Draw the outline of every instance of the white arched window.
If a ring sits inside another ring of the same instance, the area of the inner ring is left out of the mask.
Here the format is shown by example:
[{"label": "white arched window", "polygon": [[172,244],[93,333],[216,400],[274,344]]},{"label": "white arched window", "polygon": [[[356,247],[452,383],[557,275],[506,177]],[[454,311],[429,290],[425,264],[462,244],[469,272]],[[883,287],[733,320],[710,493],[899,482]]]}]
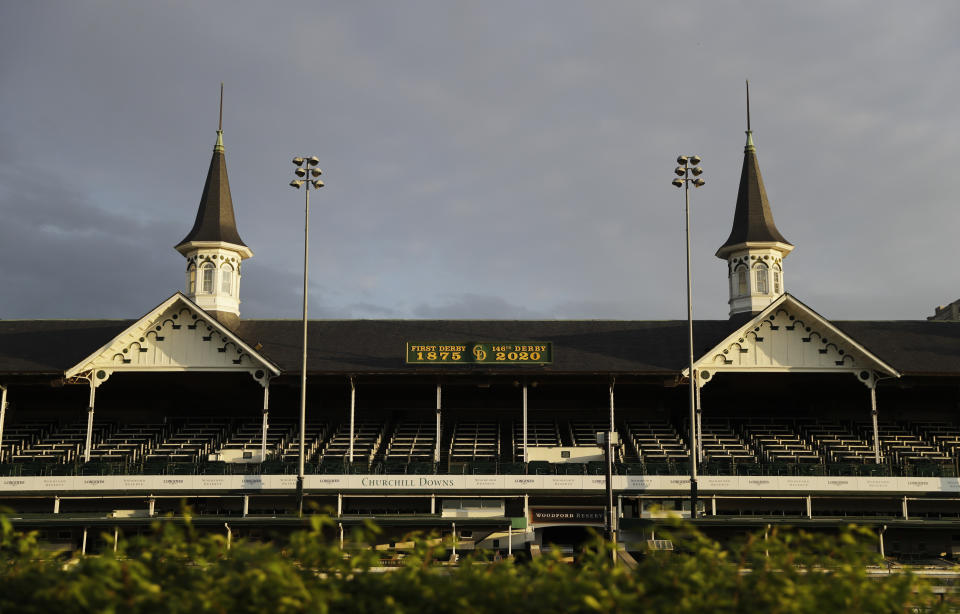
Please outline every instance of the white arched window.
[{"label": "white arched window", "polygon": [[221,269],[221,293],[228,295],[232,295],[233,277],[233,269],[231,265],[225,264]]},{"label": "white arched window", "polygon": [[769,294],[768,271],[767,266],[763,264],[758,264],[756,267],[756,292],[760,294]]},{"label": "white arched window", "polygon": [[208,294],[212,294],[214,291],[215,275],[215,268],[213,264],[208,262],[201,266],[201,293]]},{"label": "white arched window", "polygon": [[187,275],[187,291],[188,295],[193,296],[196,292],[196,282],[197,272],[195,264],[190,264],[188,268]]}]

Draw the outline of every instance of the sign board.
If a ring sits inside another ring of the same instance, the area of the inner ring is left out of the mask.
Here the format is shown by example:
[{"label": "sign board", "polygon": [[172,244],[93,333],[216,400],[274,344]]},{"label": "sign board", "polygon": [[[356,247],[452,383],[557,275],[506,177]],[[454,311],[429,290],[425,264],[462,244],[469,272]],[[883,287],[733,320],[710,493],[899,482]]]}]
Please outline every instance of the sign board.
[{"label": "sign board", "polygon": [[549,364],[553,363],[552,342],[521,341],[523,342],[494,342],[490,343],[466,342],[406,342],[406,364],[448,364],[452,365],[465,364]]},{"label": "sign board", "polygon": [[605,520],[605,512],[603,508],[560,508],[530,507],[531,524],[603,524]]}]

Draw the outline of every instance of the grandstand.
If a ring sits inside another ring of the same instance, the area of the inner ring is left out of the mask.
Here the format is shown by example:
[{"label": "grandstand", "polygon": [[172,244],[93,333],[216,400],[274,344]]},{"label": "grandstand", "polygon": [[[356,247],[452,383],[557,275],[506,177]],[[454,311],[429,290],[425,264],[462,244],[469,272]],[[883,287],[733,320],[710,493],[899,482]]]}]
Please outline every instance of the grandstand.
[{"label": "grandstand", "polygon": [[[689,514],[691,459],[699,470],[700,525],[718,537],[783,521],[825,530],[851,520],[874,527],[889,556],[960,555],[960,417],[960,323],[936,321],[830,321],[784,290],[783,260],[792,248],[773,224],[752,141],[748,139],[733,231],[717,255],[728,262],[731,318],[694,322],[694,372],[688,366],[684,321],[577,321],[363,320],[309,322],[303,496],[307,507],[327,508],[342,527],[372,516],[394,534],[417,528],[454,532],[466,548],[523,549],[603,525],[607,464],[596,434],[611,431],[619,438],[611,459],[614,523],[624,544],[649,539],[668,510]],[[194,228],[177,247],[187,260],[186,286],[140,318],[129,320],[0,320],[0,504],[13,510],[16,524],[41,530],[48,539],[82,548],[87,530],[113,526],[134,532],[187,499],[197,512],[197,525],[260,535],[298,525],[300,321],[239,318],[240,262],[253,254],[238,238],[219,140]],[[691,429],[688,384],[693,376],[697,421]]]}]

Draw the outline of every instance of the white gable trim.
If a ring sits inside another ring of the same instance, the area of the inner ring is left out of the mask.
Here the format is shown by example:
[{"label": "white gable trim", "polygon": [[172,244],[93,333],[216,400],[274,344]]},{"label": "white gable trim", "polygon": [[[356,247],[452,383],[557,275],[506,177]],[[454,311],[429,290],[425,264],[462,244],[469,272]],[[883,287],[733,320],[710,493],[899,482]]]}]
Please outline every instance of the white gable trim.
[{"label": "white gable trim", "polygon": [[[278,376],[281,370],[188,298],[181,293],[177,292],[97,350],[65,372],[66,379],[78,377],[92,380],[96,386],[115,372],[248,372],[263,384],[271,376]],[[259,371],[264,372],[260,379],[254,374]],[[91,377],[95,371],[98,377]]]},{"label": "white gable trim", "polygon": [[[867,372],[869,377],[859,377],[868,387],[874,384],[878,374],[890,377],[900,377],[900,373],[831,323],[790,294],[784,294],[758,314],[694,362],[694,369],[708,377],[702,377],[700,385],[704,385],[714,372],[848,372],[856,374]],[[684,369],[684,376],[688,375],[690,369]]]}]

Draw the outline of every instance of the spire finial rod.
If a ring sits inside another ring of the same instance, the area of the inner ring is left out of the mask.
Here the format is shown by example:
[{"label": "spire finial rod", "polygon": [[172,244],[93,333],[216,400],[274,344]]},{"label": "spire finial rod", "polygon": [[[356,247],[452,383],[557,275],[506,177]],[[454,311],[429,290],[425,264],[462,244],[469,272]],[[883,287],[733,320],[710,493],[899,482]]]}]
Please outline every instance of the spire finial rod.
[{"label": "spire finial rod", "polygon": [[747,122],[747,130],[751,132],[750,104],[749,87],[749,80],[746,80],[746,100]]},{"label": "spire finial rod", "polygon": [[222,122],[223,100],[223,91],[224,83],[221,81],[220,94],[219,120],[218,127],[218,131],[222,131]]}]

